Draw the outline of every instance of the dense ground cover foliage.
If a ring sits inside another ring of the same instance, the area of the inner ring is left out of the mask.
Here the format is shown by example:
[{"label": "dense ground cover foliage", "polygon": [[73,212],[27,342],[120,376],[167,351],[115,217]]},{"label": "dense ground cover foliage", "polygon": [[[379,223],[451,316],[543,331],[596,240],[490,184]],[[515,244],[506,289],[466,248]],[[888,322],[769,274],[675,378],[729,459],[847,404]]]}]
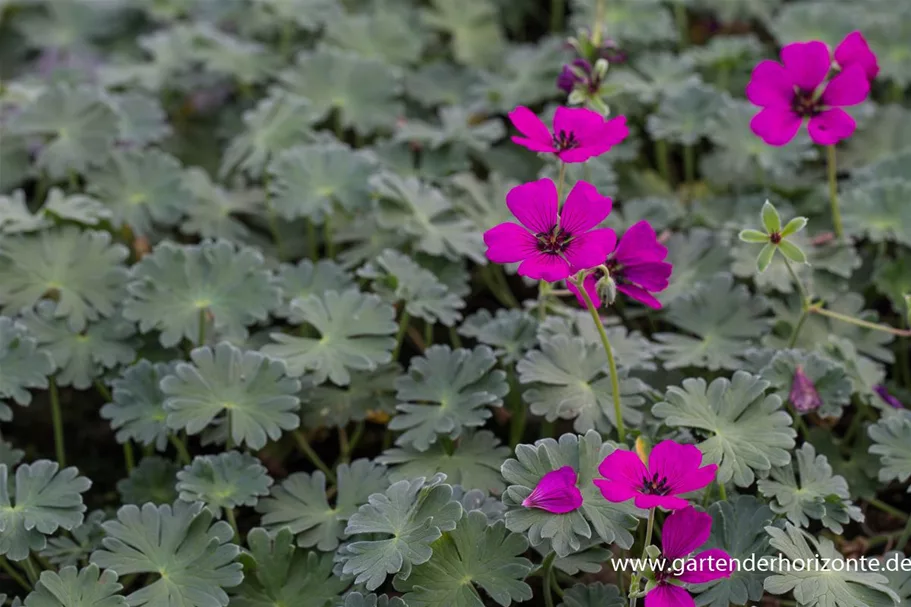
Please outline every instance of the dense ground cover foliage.
[{"label": "dense ground cover foliage", "polygon": [[[911,568],[845,570],[846,559],[897,560],[911,540],[911,354],[911,109],[911,5],[899,0],[151,0],[0,0],[0,605],[35,607],[467,607],[518,604],[572,607],[782,605],[849,607],[911,605]],[[624,569],[612,557],[668,558],[668,562]],[[774,555],[778,564],[758,571],[736,563]]]}]

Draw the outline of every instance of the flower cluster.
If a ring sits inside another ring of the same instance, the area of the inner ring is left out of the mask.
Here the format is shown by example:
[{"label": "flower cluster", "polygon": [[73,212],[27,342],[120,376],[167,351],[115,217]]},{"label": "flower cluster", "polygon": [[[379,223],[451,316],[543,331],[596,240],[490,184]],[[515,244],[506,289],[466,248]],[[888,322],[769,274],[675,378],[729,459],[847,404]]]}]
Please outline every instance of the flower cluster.
[{"label": "flower cluster", "polygon": [[[652,510],[659,508],[671,511],[662,528],[661,554],[666,567],[650,572],[645,603],[647,607],[665,607],[694,604],[693,599],[680,583],[698,584],[730,576],[735,565],[727,553],[719,549],[706,550],[690,556],[709,539],[712,521],[711,516],[695,510],[683,495],[705,488],[715,480],[717,464],[702,465],[703,456],[698,447],[665,440],[656,445],[648,456],[646,464],[636,451],[617,449],[603,460],[597,470],[603,478],[593,480],[605,500],[616,503],[632,500],[636,507]],[[565,466],[544,475],[530,495],[522,502],[525,507],[542,509],[554,514],[563,514],[574,511],[582,505],[583,498],[577,484],[577,474],[571,467]]]},{"label": "flower cluster", "polygon": [[[611,212],[612,200],[599,194],[594,185],[578,180],[563,202],[557,186],[550,178],[515,186],[506,196],[507,206],[518,221],[499,224],[484,233],[488,259],[496,263],[518,263],[518,274],[529,278],[549,282],[565,280],[583,307],[587,304],[571,278],[582,272],[586,291],[598,307],[605,298],[611,304],[613,297],[601,297],[606,285],[654,308],[662,307],[652,294],[667,288],[672,265],[664,261],[667,251],[648,222],[640,222],[630,228],[620,241],[611,228],[597,228]],[[528,108],[518,107],[508,115],[522,136],[513,136],[512,141],[533,151],[554,156],[562,163],[581,163],[604,153],[628,137],[625,117],[606,119],[599,113],[583,108],[559,107],[555,112],[552,130]]]},{"label": "flower cluster", "polygon": [[805,122],[812,140],[819,145],[834,145],[851,135],[857,127],[854,119],[841,108],[859,104],[868,97],[871,82],[879,72],[877,59],[860,33],[854,32],[846,37],[832,53],[827,45],[821,41],[797,42],[784,46],[780,53],[780,62],[769,60],[762,61],[754,69],[745,93],[749,101],[763,109],[751,121],[752,131],[770,146],[784,146],[792,140]]}]

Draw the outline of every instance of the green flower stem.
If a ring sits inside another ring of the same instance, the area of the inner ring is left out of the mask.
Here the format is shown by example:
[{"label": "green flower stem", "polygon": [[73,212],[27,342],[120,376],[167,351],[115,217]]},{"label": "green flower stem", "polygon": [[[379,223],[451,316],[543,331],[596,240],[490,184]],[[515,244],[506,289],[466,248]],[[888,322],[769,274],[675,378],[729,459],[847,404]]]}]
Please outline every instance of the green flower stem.
[{"label": "green flower stem", "polygon": [[335,254],[335,247],[333,237],[333,231],[331,219],[331,215],[327,215],[324,220],[323,229],[323,237],[325,245],[325,256],[329,258],[334,258]]},{"label": "green flower stem", "polygon": [[290,57],[292,52],[292,44],[294,33],[294,22],[290,19],[285,19],[283,22],[281,31],[280,44],[279,46],[282,57]]},{"label": "green flower stem", "polygon": [[561,161],[559,168],[558,175],[557,189],[558,197],[558,208],[562,209],[563,200],[562,197],[562,192],[564,184],[565,177],[566,163]]},{"label": "green flower stem", "polygon": [[169,434],[169,440],[177,452],[179,461],[184,465],[188,465],[191,463],[191,459],[185,443],[177,434]]},{"label": "green flower stem", "polygon": [[[651,542],[654,528],[655,508],[650,508],[645,537],[641,557],[644,561],[648,556],[646,551]],[[633,574],[629,590],[629,607],[636,607],[640,588],[641,573],[637,571]]]},{"label": "green flower stem", "polygon": [[898,329],[890,326],[866,321],[849,316],[823,308],[819,305],[810,306],[810,312],[821,315],[869,329],[888,333],[893,335],[902,336],[911,336],[911,330]]},{"label": "green flower stem", "polygon": [[403,342],[405,334],[407,330],[410,319],[409,313],[404,308],[401,312],[398,330],[396,336],[396,344],[392,353],[392,361],[396,361],[398,359]]},{"label": "green flower stem", "polygon": [[425,320],[424,327],[423,337],[425,348],[429,347],[433,344],[434,330],[433,332],[434,327],[433,323]]},{"label": "green flower stem", "polygon": [[553,563],[556,557],[556,552],[550,552],[541,565],[541,571],[543,579],[543,596],[546,607],[553,607],[552,584],[552,571]]},{"label": "green flower stem", "polygon": [[347,431],[344,425],[340,425],[338,428],[338,437],[340,454],[339,461],[347,464],[350,459],[350,442]]},{"label": "green flower stem", "polygon": [[31,592],[32,586],[22,576],[9,562],[5,556],[0,556],[0,567],[4,572],[27,592]]},{"label": "green flower stem", "polygon": [[510,425],[510,447],[514,451],[516,446],[520,443],[524,435],[527,419],[527,412],[522,400],[514,367],[510,366],[507,370],[507,378],[509,387],[509,391],[507,399],[512,415]]},{"label": "green flower stem", "polygon": [[521,307],[518,301],[513,294],[510,288],[505,275],[501,266],[497,265],[498,266],[487,266],[492,267],[491,274],[494,280],[501,290],[501,294],[502,300],[508,307],[517,308]]},{"label": "green flower stem", "polygon": [[233,509],[229,507],[225,507],[224,509],[227,521],[230,525],[234,533],[234,537],[233,538],[235,542],[239,542],[240,536],[235,516]]},{"label": "green flower stem", "polygon": [[111,402],[113,399],[110,390],[98,379],[94,379],[94,385],[99,394],[104,398],[106,402]]},{"label": "green flower stem", "polygon": [[901,552],[907,544],[911,536],[911,518],[909,518],[897,542],[896,547]]},{"label": "green flower stem", "polygon": [[279,260],[280,262],[285,258],[283,242],[280,234],[277,216],[271,202],[269,195],[269,178],[267,174],[264,183],[264,195],[265,199],[264,203],[269,227]]},{"label": "green flower stem", "polygon": [[551,577],[552,590],[556,593],[558,597],[563,598],[565,593],[560,586],[557,579],[557,569],[552,566],[551,571],[550,579]]},{"label": "green flower stem", "polygon": [[911,517],[907,514],[898,509],[883,502],[877,499],[873,498],[871,499],[864,499],[867,503],[889,515],[907,522],[911,522]]},{"label": "green flower stem", "polygon": [[716,480],[718,487],[720,499],[723,501],[727,501],[727,496],[726,489],[724,483],[718,482],[717,479]]},{"label": "green flower stem", "polygon": [[39,574],[37,570],[38,569],[30,553],[23,563],[27,576],[29,580],[34,587],[39,578]]},{"label": "green flower stem", "polygon": [[563,30],[563,20],[565,8],[565,0],[551,0],[551,15],[550,28],[552,33],[561,33]]},{"label": "green flower stem", "polygon": [[669,153],[667,143],[663,140],[657,140],[655,143],[655,152],[657,165],[659,173],[664,181],[670,184],[671,180]]},{"label": "green flower stem", "polygon": [[793,348],[797,341],[800,332],[809,314],[811,303],[811,299],[806,289],[796,273],[787,257],[782,254],[781,257],[789,273],[797,288],[801,298],[802,306],[801,314],[793,330],[788,343],[788,349]]},{"label": "green flower stem", "polygon": [[66,461],[62,413],[59,398],[59,394],[55,376],[51,376],[49,380],[49,386],[51,410],[54,436],[56,459],[61,469],[66,467]]},{"label": "green flower stem", "polygon": [[361,421],[356,424],[355,429],[351,436],[349,444],[349,455],[355,450],[361,439],[366,428],[366,421]]},{"label": "green flower stem", "polygon": [[590,314],[598,330],[602,345],[606,355],[610,371],[613,402],[617,429],[620,443],[625,443],[626,434],[622,415],[619,380],[618,372],[615,359],[602,321],[587,291],[584,287],[584,275],[580,274],[581,278],[577,282],[577,286],[585,301]]},{"label": "green flower stem", "polygon": [[300,450],[305,454],[312,464],[322,471],[333,484],[337,483],[335,473],[331,470],[313,449],[302,431],[299,430],[292,433],[297,443]]},{"label": "green flower stem", "polygon": [[135,467],[135,458],[133,449],[131,441],[128,439],[123,445],[123,449],[124,459],[127,471],[128,474],[132,472]]},{"label": "green flower stem", "polygon": [[683,148],[684,172],[686,184],[691,184],[695,182],[695,148],[691,145],[685,145]]},{"label": "green flower stem", "polygon": [[537,305],[538,313],[538,318],[541,323],[546,319],[547,304],[547,298],[550,291],[550,284],[542,279],[539,283],[538,306]]},{"label": "green flower stem", "polygon": [[462,347],[462,342],[460,337],[457,332],[455,326],[448,327],[448,330],[451,344],[453,348],[457,349]]},{"label": "green flower stem", "polygon": [[602,37],[604,17],[604,8],[605,0],[596,0],[595,7],[595,17],[594,15],[595,22],[593,28],[592,41],[595,47],[600,47],[602,41]]},{"label": "green flower stem", "polygon": [[232,430],[232,418],[231,409],[227,407],[226,412],[226,425],[227,429],[226,448],[228,450],[233,450],[235,447],[235,443]]},{"label": "green flower stem", "polygon": [[307,219],[306,222],[307,229],[308,253],[311,260],[315,262],[319,260],[319,242],[317,226],[311,219]]},{"label": "green flower stem", "polygon": [[843,227],[839,207],[837,193],[836,149],[834,144],[827,147],[827,160],[828,182],[829,194],[833,224],[836,236],[840,239],[843,235]]}]

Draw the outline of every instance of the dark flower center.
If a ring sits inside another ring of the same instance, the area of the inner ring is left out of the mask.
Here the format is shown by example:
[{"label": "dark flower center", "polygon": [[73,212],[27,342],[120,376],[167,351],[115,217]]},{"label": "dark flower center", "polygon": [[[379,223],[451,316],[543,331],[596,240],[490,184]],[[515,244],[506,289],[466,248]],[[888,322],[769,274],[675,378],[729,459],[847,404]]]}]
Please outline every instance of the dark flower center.
[{"label": "dark flower center", "polygon": [[642,493],[662,496],[667,495],[672,490],[666,477],[661,477],[657,472],[650,478],[647,477],[642,480]]},{"label": "dark flower center", "polygon": [[548,232],[544,232],[536,234],[538,250],[544,253],[558,255],[564,252],[572,239],[572,235],[564,231],[559,226],[555,226]]},{"label": "dark flower center", "polygon": [[808,118],[815,116],[821,113],[823,109],[821,98],[816,95],[814,91],[806,91],[802,89],[796,89],[792,103],[792,110],[801,117]]},{"label": "dark flower center", "polygon": [[555,133],[553,139],[553,143],[554,147],[561,151],[573,149],[579,147],[580,143],[577,139],[574,132],[568,132],[561,130]]},{"label": "dark flower center", "polygon": [[605,264],[608,269],[610,275],[616,284],[631,284],[631,282],[624,277],[623,270],[623,265],[617,260],[613,258],[609,258]]},{"label": "dark flower center", "polygon": [[778,232],[773,232],[770,236],[770,242],[774,244],[778,244],[781,242],[782,238],[781,234]]}]

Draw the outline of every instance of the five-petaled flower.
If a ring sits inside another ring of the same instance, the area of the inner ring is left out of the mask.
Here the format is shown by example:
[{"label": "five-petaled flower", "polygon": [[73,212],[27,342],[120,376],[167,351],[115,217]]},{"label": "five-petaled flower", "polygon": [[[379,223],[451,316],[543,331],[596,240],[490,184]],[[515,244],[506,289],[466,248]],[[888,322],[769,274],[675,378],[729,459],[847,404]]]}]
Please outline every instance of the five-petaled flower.
[{"label": "five-petaled flower", "polygon": [[529,278],[551,282],[564,279],[576,272],[593,267],[603,262],[616,243],[616,234],[609,228],[593,229],[607,217],[612,207],[612,199],[599,195],[594,185],[581,181],[577,182],[569,194],[561,211],[559,207],[557,188],[551,179],[542,179],[514,187],[506,196],[507,206],[522,225],[509,222],[497,225],[484,233],[488,259],[496,263],[520,263],[518,273]]},{"label": "five-petaled flower", "polygon": [[[621,238],[616,248],[607,258],[604,264],[609,272],[608,279],[612,280],[618,291],[654,309],[660,309],[663,305],[651,294],[662,291],[668,287],[673,267],[671,263],[664,261],[668,253],[668,249],[658,242],[656,233],[648,221],[643,220],[630,227]],[[583,284],[595,307],[601,307],[601,296],[596,283],[606,277],[597,277],[598,269],[585,277]],[[569,290],[575,294],[580,304],[585,308],[586,304],[574,281],[570,280],[567,283]]]},{"label": "five-petaled flower", "polygon": [[564,466],[556,470],[549,472],[542,477],[535,488],[522,503],[524,507],[542,509],[555,514],[563,514],[576,510],[581,506],[583,499],[580,491],[577,486],[577,475],[571,466]]},{"label": "five-petaled flower", "polygon": [[780,55],[781,63],[769,60],[762,61],[754,68],[751,79],[746,89],[746,96],[753,104],[763,108],[752,120],[750,125],[754,133],[769,145],[782,146],[791,141],[806,119],[810,137],[816,144],[833,145],[850,136],[856,128],[855,120],[841,108],[858,104],[866,99],[870,87],[864,59],[853,59],[842,66],[842,70],[827,81],[833,63],[829,48],[825,43],[818,41],[789,43],[782,48]]},{"label": "five-petaled flower", "polygon": [[708,540],[711,532],[712,519],[709,514],[698,512],[692,506],[676,511],[669,515],[662,528],[662,555],[665,569],[653,571],[654,579],[645,598],[645,607],[695,607],[695,602],[687,590],[681,587],[678,583],[700,584],[723,578],[729,578],[737,565],[728,553],[720,549],[709,549],[690,556]]},{"label": "five-petaled flower", "polygon": [[513,136],[512,141],[533,151],[543,153],[553,153],[564,163],[581,163],[606,152],[613,146],[623,141],[629,134],[624,115],[608,120],[597,112],[583,108],[558,107],[553,118],[553,132],[551,132],[541,119],[526,107],[520,106],[508,114],[514,126],[525,136]]},{"label": "five-petaled flower", "polygon": [[603,478],[593,480],[606,500],[617,503],[633,499],[636,506],[645,509],[660,507],[671,511],[687,507],[688,501],[678,496],[707,487],[714,479],[717,471],[717,464],[702,466],[702,454],[698,447],[666,440],[657,444],[650,453],[647,467],[634,451],[618,449],[606,457],[599,466],[599,472]]}]

